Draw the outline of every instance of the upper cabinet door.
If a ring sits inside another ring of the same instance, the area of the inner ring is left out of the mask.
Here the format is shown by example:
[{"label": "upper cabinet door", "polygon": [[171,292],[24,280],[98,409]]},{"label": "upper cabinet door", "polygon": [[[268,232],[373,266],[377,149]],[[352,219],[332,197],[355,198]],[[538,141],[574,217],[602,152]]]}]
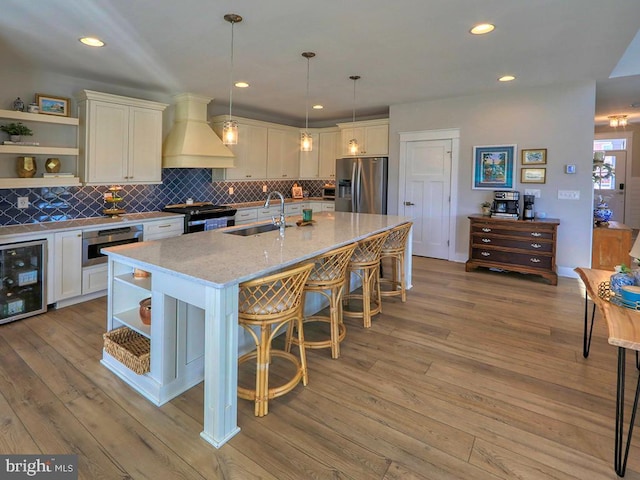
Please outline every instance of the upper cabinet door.
[{"label": "upper cabinet door", "polygon": [[300,164],[299,168],[301,178],[314,179],[319,177],[319,153],[321,149],[319,138],[321,136],[317,133],[311,133],[313,143],[312,146],[312,151],[309,152],[299,151]]},{"label": "upper cabinet door", "polygon": [[340,156],[338,147],[340,136],[340,132],[336,131],[330,132],[321,132],[319,136],[319,177],[322,178],[335,179],[335,171],[336,159]]},{"label": "upper cabinet door", "polygon": [[299,138],[297,130],[289,130],[274,128],[268,128],[268,135],[267,164],[267,178],[274,179],[297,179],[299,175]]},{"label": "upper cabinet door", "polygon": [[123,182],[127,176],[128,166],[128,136],[129,110],[127,106],[105,102],[95,101],[90,104],[89,108],[87,141],[85,153],[86,169],[84,181],[90,183],[115,183]]},{"label": "upper cabinet door", "polygon": [[[342,152],[341,156],[388,156],[389,128],[387,119],[382,120],[375,120],[355,122],[355,126],[351,123],[338,124],[341,131],[341,140],[340,151]],[[349,149],[349,142],[353,137],[357,140],[359,149],[358,153],[352,154]]]},{"label": "upper cabinet door", "polygon": [[129,159],[127,173],[128,181],[134,183],[161,182],[161,165],[158,161],[162,154],[162,111],[131,107],[129,115]]},{"label": "upper cabinet door", "polygon": [[[238,125],[238,134],[239,140],[238,144],[229,146],[235,156],[235,167],[225,169],[225,178],[229,180],[239,180],[262,179],[266,177],[267,163],[267,128],[262,126],[246,124],[240,121]],[[218,130],[221,135],[222,124],[214,124],[214,130]]]}]

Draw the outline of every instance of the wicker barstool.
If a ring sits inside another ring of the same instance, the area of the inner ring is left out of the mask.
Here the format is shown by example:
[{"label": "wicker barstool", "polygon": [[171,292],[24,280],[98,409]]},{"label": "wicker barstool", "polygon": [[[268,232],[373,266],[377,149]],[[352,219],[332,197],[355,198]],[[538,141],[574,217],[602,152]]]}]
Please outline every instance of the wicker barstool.
[{"label": "wicker barstool", "polygon": [[[406,301],[406,288],[404,262],[408,236],[413,224],[412,222],[407,222],[396,227],[391,230],[389,235],[383,245],[381,252],[381,261],[386,258],[391,259],[391,278],[384,278],[381,273],[379,281],[381,282],[380,296],[386,297],[400,295],[402,303]],[[384,289],[381,285],[390,285],[390,289]]]},{"label": "wicker barstool", "polygon": [[[329,317],[317,315],[304,318],[304,323],[311,322],[325,322],[330,324],[330,339],[313,341],[305,340],[305,347],[310,349],[331,348],[331,355],[334,359],[340,356],[340,343],[344,340],[346,333],[346,328],[343,322],[342,311],[342,297],[347,269],[351,257],[358,244],[354,243],[349,245],[337,248],[313,259],[313,268],[305,284],[304,293],[317,292],[329,300]],[[288,352],[292,343],[299,344],[293,334],[294,329],[292,324],[287,332],[287,350]]]},{"label": "wicker barstool", "polygon": [[[255,401],[255,416],[262,417],[268,413],[268,400],[285,394],[292,390],[301,380],[305,386],[308,382],[302,323],[303,288],[314,264],[309,263],[271,275],[242,283],[239,287],[238,318],[239,323],[254,339],[256,350],[240,356],[238,360],[239,365],[251,359],[256,358],[256,377],[255,388],[238,387],[238,397]],[[269,387],[269,367],[272,355],[285,358],[296,366],[296,373],[285,383],[276,387]],[[271,344],[274,337],[285,327],[289,326],[294,321],[297,328],[300,359],[287,351],[272,349]]]},{"label": "wicker barstool", "polygon": [[[363,240],[359,241],[349,263],[349,270],[346,276],[345,285],[346,290],[343,296],[344,304],[348,303],[350,299],[362,299],[362,311],[343,309],[343,316],[350,318],[362,318],[364,327],[367,328],[371,327],[371,317],[381,311],[382,304],[380,295],[379,278],[380,253],[383,245],[390,231],[384,232],[372,235]],[[350,293],[350,272],[355,273],[360,279],[362,283],[362,294],[356,294]]]}]

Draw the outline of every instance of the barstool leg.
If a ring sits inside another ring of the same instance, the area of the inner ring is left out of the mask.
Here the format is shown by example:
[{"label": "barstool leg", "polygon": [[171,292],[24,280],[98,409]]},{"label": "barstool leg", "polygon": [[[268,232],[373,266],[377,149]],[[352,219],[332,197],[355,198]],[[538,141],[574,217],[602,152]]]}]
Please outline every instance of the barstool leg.
[{"label": "barstool leg", "polygon": [[373,277],[373,272],[377,273],[374,269],[363,269],[362,294],[363,316],[363,322],[364,328],[371,328],[371,281]]},{"label": "barstool leg", "polygon": [[303,315],[301,311],[299,316],[294,320],[297,326],[298,334],[298,346],[301,364],[302,370],[302,375],[303,385],[306,386],[308,382],[308,374],[306,358],[306,350],[304,340],[303,319]]},{"label": "barstool leg", "polygon": [[340,354],[339,327],[340,317],[339,315],[341,307],[340,305],[341,301],[339,291],[340,293],[342,287],[332,288],[330,299],[330,331],[331,355],[333,359],[337,359]]},{"label": "barstool leg", "polygon": [[400,279],[401,299],[402,302],[406,302],[406,290],[405,279],[404,256],[404,252],[401,252],[399,255],[397,260],[399,265],[400,273]]},{"label": "barstool leg", "polygon": [[260,342],[257,346],[256,355],[256,382],[255,405],[254,416],[262,417],[268,413],[268,385],[270,354],[270,343],[269,338],[271,329],[270,325],[260,327]]}]

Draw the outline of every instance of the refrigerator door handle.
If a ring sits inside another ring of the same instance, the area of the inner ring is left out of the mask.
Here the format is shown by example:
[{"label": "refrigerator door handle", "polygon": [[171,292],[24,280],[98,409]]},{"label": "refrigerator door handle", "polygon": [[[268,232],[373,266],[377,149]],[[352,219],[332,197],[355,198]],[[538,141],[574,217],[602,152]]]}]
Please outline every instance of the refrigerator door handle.
[{"label": "refrigerator door handle", "polygon": [[356,198],[355,203],[356,209],[354,209],[354,213],[355,212],[361,213],[361,200],[362,190],[361,192],[362,186],[362,160],[357,158],[357,168],[356,181],[355,196]]},{"label": "refrigerator door handle", "polygon": [[352,212],[356,212],[356,196],[357,188],[356,181],[357,161],[354,161],[352,165],[351,188],[351,210]]}]

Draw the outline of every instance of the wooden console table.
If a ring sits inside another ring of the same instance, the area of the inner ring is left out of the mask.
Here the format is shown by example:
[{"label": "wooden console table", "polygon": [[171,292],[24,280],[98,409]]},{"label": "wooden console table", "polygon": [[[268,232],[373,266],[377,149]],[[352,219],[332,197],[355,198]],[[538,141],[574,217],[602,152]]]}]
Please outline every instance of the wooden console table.
[{"label": "wooden console table", "polygon": [[[576,272],[584,283],[586,288],[585,296],[584,339],[585,347],[590,339],[593,326],[593,314],[591,327],[587,329],[588,316],[587,299],[590,297],[605,319],[608,330],[608,343],[618,347],[617,391],[614,460],[614,467],[618,476],[624,476],[632,437],[640,392],[640,374],[638,377],[634,400],[627,435],[626,446],[624,440],[624,410],[626,349],[636,351],[636,367],[640,370],[638,355],[640,348],[640,312],[627,308],[618,306],[599,296],[599,288],[602,283],[609,280],[612,275],[612,271],[582,268],[575,268]],[[588,347],[584,352],[584,356],[588,357]]]},{"label": "wooden console table", "polygon": [[632,229],[629,227],[619,222],[611,221],[608,225],[600,226],[595,226],[593,230],[592,259],[591,269],[613,270],[616,265],[624,264],[629,266],[632,260],[629,254],[631,247]]},{"label": "wooden console table", "polygon": [[555,258],[556,250],[557,228],[560,222],[558,219],[523,220],[495,218],[479,215],[471,215],[469,251],[469,259],[466,263],[466,272],[478,267],[486,267],[539,275],[548,280],[553,285],[557,285],[557,278]]}]

